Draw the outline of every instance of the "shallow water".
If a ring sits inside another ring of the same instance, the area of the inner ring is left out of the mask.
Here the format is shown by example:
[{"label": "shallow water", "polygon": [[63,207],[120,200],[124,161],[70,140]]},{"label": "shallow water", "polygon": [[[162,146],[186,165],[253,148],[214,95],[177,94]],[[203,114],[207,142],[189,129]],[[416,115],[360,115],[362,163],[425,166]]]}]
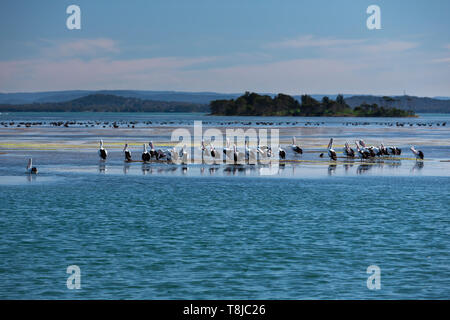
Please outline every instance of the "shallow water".
[{"label": "shallow water", "polygon": [[[142,143],[152,139],[160,145],[170,145],[170,128],[155,125],[150,128],[130,129],[96,128],[91,129],[52,127],[2,128],[0,135],[0,299],[102,298],[159,299],[183,298],[190,299],[362,299],[370,298],[397,299],[429,298],[446,299],[450,297],[449,217],[450,191],[450,155],[449,130],[441,127],[379,127],[373,125],[348,128],[335,125],[313,127],[281,127],[281,142],[287,144],[294,133],[306,152],[301,156],[288,155],[289,161],[279,166],[267,164],[257,165],[196,164],[185,166],[160,163],[143,164],[137,163],[124,164],[121,150],[124,139],[131,143],[133,155],[139,157]],[[369,143],[382,141],[401,146],[405,152],[399,157],[364,162],[339,158],[336,164],[319,157],[331,134],[340,146],[347,140],[363,138]],[[66,286],[66,267],[77,264],[81,269],[81,290],[69,290]],[[366,269],[370,264],[381,267],[381,290],[368,291]],[[99,162],[96,151],[99,135],[104,139],[110,155],[105,163]],[[425,152],[425,161],[417,162],[406,148],[412,143]],[[24,173],[27,159],[31,155],[40,174],[31,176]],[[132,122],[135,115],[114,115]],[[25,118],[33,120],[36,115],[20,114]],[[66,120],[71,119],[71,114],[60,114]],[[444,115],[436,121],[449,121]]]}]

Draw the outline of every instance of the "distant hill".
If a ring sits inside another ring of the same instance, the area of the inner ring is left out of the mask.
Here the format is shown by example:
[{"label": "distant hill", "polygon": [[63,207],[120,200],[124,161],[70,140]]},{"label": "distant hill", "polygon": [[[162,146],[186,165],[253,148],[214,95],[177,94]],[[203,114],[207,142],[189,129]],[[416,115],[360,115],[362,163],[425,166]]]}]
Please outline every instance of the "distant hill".
[{"label": "distant hill", "polygon": [[[13,93],[0,93],[0,104],[8,104],[21,105],[37,103],[53,103],[69,101],[91,95],[99,94],[116,96],[163,102],[180,102],[198,104],[208,104],[212,101],[217,100],[224,100],[235,99],[242,95],[242,93],[189,92],[163,91],[125,90],[100,90],[96,91],[82,90],[73,90],[71,91],[61,91]],[[376,104],[380,106],[393,107],[406,110],[410,109],[415,112],[424,113],[450,113],[450,97],[436,97],[432,98],[409,96],[401,96],[387,97],[368,95],[354,95],[344,94],[347,103],[353,107],[363,104]],[[310,96],[317,100],[321,100],[325,95],[332,99],[336,99],[337,94],[326,95],[324,94],[314,94]],[[274,98],[277,94],[269,93],[260,93]],[[301,101],[301,94],[292,96],[298,101]]]},{"label": "distant hill", "polygon": [[417,113],[450,113],[450,100],[446,100],[433,98],[424,97],[406,96],[396,96],[392,97],[384,96],[383,97],[377,96],[364,96],[353,96],[349,98],[346,98],[346,102],[352,107],[358,106],[362,104],[376,104],[380,106],[389,107],[393,107],[404,110],[412,110]]},{"label": "distant hill", "polygon": [[204,104],[208,104],[210,101],[218,99],[229,99],[238,97],[241,94],[225,94],[210,92],[187,92],[165,91],[151,91],[129,90],[100,90],[96,91],[80,90],[75,90],[73,91],[54,91],[46,92],[24,93],[0,93],[0,104],[22,104],[37,103],[62,102],[71,100],[94,94],[102,94],[119,96],[124,97],[136,98],[144,100],[148,100],[172,102],[186,102]]},{"label": "distant hill", "polygon": [[209,106],[205,104],[192,103],[186,102],[174,102],[145,100],[134,98],[124,97],[106,94],[92,94],[83,97],[68,101],[62,102],[39,103],[25,104],[0,104],[0,112],[21,112],[25,111],[34,112],[209,112]]}]

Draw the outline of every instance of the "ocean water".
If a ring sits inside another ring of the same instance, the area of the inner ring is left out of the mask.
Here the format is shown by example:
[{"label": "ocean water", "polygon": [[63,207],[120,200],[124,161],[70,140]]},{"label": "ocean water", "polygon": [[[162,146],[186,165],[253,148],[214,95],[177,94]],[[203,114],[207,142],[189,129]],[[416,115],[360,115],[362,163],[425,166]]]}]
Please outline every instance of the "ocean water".
[{"label": "ocean water", "polygon": [[[267,164],[259,165],[193,164],[185,166],[160,163],[143,164],[139,163],[124,164],[121,150],[125,141],[129,142],[134,156],[139,157],[142,143],[153,139],[158,146],[169,145],[171,128],[164,124],[155,124],[154,115],[112,114],[125,123],[138,120],[153,122],[137,129],[103,127],[102,123],[86,130],[82,125],[67,128],[36,124],[28,128],[7,126],[0,129],[0,299],[427,299],[450,299],[450,211],[450,127],[436,126],[450,120],[450,116],[424,116],[414,120],[428,125],[396,127],[395,123],[406,119],[388,119],[389,123],[371,123],[372,119],[357,119],[366,125],[353,126],[341,125],[347,119],[333,119],[310,129],[305,123],[279,125],[282,144],[288,149],[290,136],[296,135],[305,152],[301,157],[288,154],[289,162],[279,166]],[[336,164],[319,157],[330,136],[334,137],[337,145],[362,137],[369,143],[383,142],[399,145],[403,150],[401,157],[364,162],[339,158]],[[1,114],[0,120],[40,122],[45,117],[69,121],[81,117],[77,114]],[[68,290],[66,268],[75,264],[81,268],[81,290]],[[367,267],[375,264],[381,269],[381,290],[367,289]],[[98,162],[97,140],[104,138],[109,155],[107,162]],[[180,126],[189,128],[196,115],[169,115]],[[425,161],[417,162],[407,148],[411,143],[425,152]],[[25,174],[26,160],[31,156],[40,173],[32,176]],[[112,121],[103,114],[83,114],[81,121]],[[234,120],[256,128],[270,126],[247,118]]]}]

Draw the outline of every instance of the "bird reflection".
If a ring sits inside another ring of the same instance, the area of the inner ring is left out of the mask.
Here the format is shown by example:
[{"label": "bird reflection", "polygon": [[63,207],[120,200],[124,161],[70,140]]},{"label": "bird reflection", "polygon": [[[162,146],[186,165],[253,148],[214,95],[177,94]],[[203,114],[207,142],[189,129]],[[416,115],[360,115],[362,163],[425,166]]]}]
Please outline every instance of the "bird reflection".
[{"label": "bird reflection", "polygon": [[330,176],[334,174],[335,174],[335,173],[337,166],[338,165],[332,164],[328,166],[328,175],[330,175]]},{"label": "bird reflection", "polygon": [[354,167],[353,166],[353,164],[344,164],[344,168],[345,172],[348,172],[350,168]]},{"label": "bird reflection", "polygon": [[100,162],[98,168],[99,173],[106,173],[107,169],[106,168],[106,164],[104,162]]},{"label": "bird reflection", "polygon": [[357,174],[362,174],[367,173],[367,172],[371,167],[370,165],[364,164],[360,164],[357,169]]},{"label": "bird reflection", "polygon": [[411,170],[411,172],[418,172],[422,170],[424,166],[424,162],[422,161],[417,161]]}]

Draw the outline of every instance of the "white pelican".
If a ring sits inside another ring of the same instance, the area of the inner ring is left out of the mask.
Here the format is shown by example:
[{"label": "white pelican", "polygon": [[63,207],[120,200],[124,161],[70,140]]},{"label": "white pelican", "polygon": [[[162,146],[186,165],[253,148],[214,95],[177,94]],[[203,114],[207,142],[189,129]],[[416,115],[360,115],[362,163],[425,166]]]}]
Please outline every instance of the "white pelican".
[{"label": "white pelican", "polygon": [[132,160],[131,156],[131,152],[128,149],[128,144],[126,143],[124,148],[123,150],[125,157],[125,161],[129,161],[128,162]]},{"label": "white pelican", "polygon": [[158,155],[155,149],[152,141],[150,141],[149,144],[150,149],[149,154],[150,152],[150,157],[153,158],[153,157],[158,158]]},{"label": "white pelican", "polygon": [[100,148],[98,152],[99,156],[102,160],[106,160],[107,156],[107,150],[103,148],[103,140],[100,140]]},{"label": "white pelican", "polygon": [[344,155],[346,155],[348,157],[353,158],[355,157],[355,153],[353,149],[349,146],[348,142],[346,142],[345,145],[344,151]]},{"label": "white pelican", "polygon": [[422,151],[418,150],[415,149],[412,145],[410,149],[416,157],[416,160],[421,159],[419,160],[423,160],[424,159],[424,155]]},{"label": "white pelican", "polygon": [[142,159],[145,163],[146,162],[150,161],[151,156],[150,155],[147,150],[146,144],[143,144],[143,148]]},{"label": "white pelican", "polygon": [[203,138],[201,144],[202,156],[207,155],[205,156],[210,156],[210,153],[205,144]]},{"label": "white pelican", "polygon": [[391,152],[392,155],[401,155],[401,149],[395,146],[390,146],[392,147],[388,147],[388,148]]},{"label": "white pelican", "polygon": [[382,154],[379,148],[374,146],[371,146],[367,149],[369,149],[369,152],[375,156],[381,156]]},{"label": "white pelican", "polygon": [[267,146],[261,146],[260,144],[260,140],[258,136],[257,143],[257,147],[256,152],[260,154],[260,158],[263,157],[270,157],[271,155],[271,148]]},{"label": "white pelican", "polygon": [[382,142],[380,146],[381,147],[379,147],[381,155],[389,155],[389,153],[387,149],[383,144]]},{"label": "white pelican", "polygon": [[291,147],[294,152],[294,153],[298,154],[302,154],[303,152],[302,148],[299,147],[296,143],[296,137],[293,137],[292,140],[292,145]]},{"label": "white pelican", "polygon": [[359,140],[359,144],[361,145],[363,153],[364,152],[368,152],[370,156],[371,157],[375,157],[376,155],[373,149],[372,148],[368,148],[363,140]]},{"label": "white pelican", "polygon": [[188,162],[188,157],[189,159],[187,151],[185,151],[186,147],[186,145],[184,145],[180,153],[181,158],[182,160],[182,164],[187,164]]},{"label": "white pelican", "polygon": [[169,153],[170,153],[170,160],[174,161],[174,162],[178,161],[179,156],[178,153],[175,148],[172,148]]},{"label": "white pelican", "polygon": [[216,157],[216,151],[212,143],[210,141],[210,154],[213,159],[217,158]]},{"label": "white pelican", "polygon": [[28,161],[27,170],[28,173],[33,174],[37,174],[38,172],[37,168],[32,166],[32,159],[31,157]]},{"label": "white pelican", "polygon": [[234,163],[237,163],[238,161],[239,155],[238,153],[236,144],[234,144],[233,147],[233,157]]},{"label": "white pelican", "polygon": [[357,150],[358,153],[360,158],[363,159],[367,159],[371,156],[370,155],[369,151],[360,148],[357,141],[355,141],[355,143]]},{"label": "white pelican", "polygon": [[227,147],[223,148],[223,152],[225,155],[226,156],[225,159],[230,155],[231,155],[231,151],[234,149],[230,148],[230,142],[229,138],[226,138],[226,146]]},{"label": "white pelican", "polygon": [[249,164],[256,164],[257,162],[257,151],[251,148],[250,149],[249,142],[247,141],[245,141],[245,158],[247,159]]},{"label": "white pelican", "polygon": [[283,149],[279,146],[278,150],[279,152],[279,157],[284,160],[286,157],[286,153],[284,149]]},{"label": "white pelican", "polygon": [[330,158],[331,159],[335,161],[337,160],[337,156],[335,151],[332,147],[333,142],[333,138],[331,138],[329,143],[328,146],[328,155]]}]

